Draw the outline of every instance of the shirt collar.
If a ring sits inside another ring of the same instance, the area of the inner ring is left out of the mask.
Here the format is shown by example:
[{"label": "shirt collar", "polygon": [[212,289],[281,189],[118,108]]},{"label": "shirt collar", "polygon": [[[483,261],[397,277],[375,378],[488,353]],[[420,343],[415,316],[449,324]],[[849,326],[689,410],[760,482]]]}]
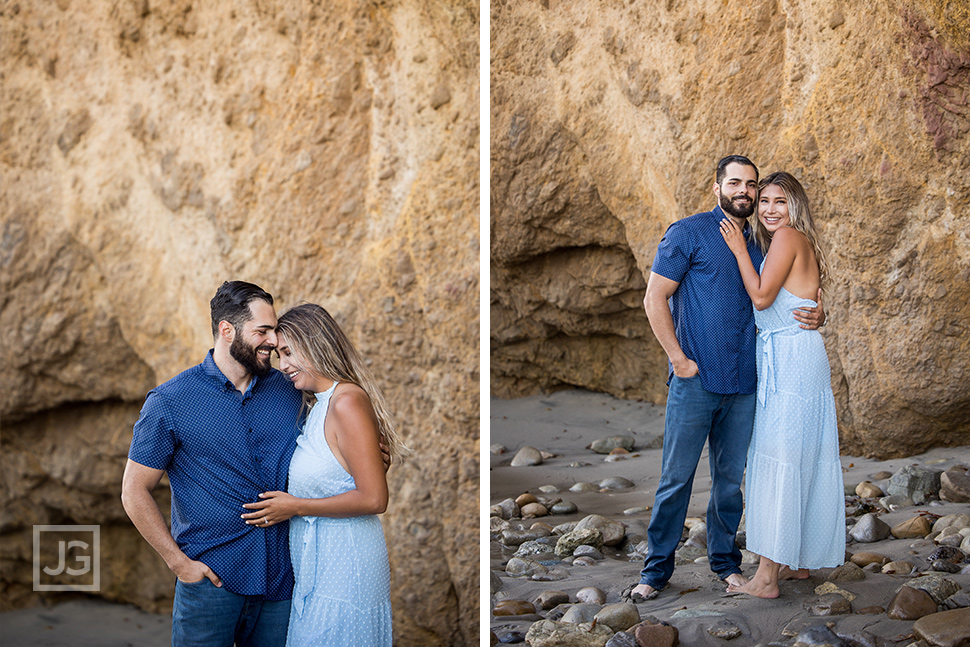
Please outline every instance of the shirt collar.
[{"label": "shirt collar", "polygon": [[[214,349],[210,349],[205,358],[202,364],[205,374],[217,382],[221,385],[230,389],[235,390],[235,385],[227,378],[214,361]],[[252,374],[249,388],[248,386],[247,393],[254,390],[259,380],[258,376]]]}]

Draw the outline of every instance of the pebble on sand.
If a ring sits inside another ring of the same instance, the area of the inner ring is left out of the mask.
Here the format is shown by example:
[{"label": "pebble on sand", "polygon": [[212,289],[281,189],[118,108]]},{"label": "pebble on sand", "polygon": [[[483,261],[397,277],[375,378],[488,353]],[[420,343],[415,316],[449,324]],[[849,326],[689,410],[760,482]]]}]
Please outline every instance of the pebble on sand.
[{"label": "pebble on sand", "polygon": [[534,447],[528,446],[523,446],[516,454],[511,462],[511,466],[515,467],[540,465],[543,461],[542,453]]},{"label": "pebble on sand", "polygon": [[913,626],[913,631],[916,636],[930,645],[938,647],[960,647],[970,644],[970,608],[954,609],[925,616],[916,621]]}]

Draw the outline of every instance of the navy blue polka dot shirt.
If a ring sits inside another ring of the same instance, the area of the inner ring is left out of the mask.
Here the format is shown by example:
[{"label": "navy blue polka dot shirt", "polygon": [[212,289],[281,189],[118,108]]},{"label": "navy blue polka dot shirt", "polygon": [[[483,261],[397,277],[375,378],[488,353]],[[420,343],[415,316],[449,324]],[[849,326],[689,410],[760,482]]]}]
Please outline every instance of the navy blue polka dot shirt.
[{"label": "navy blue polka dot shirt", "polygon": [[[718,205],[713,211],[696,214],[671,224],[660,241],[651,271],[680,284],[671,299],[671,309],[677,338],[686,356],[697,363],[703,389],[720,394],[754,394],[757,385],[756,364],[756,332],[751,301],[744,287],[736,259],[720,233],[719,223],[726,216]],[[747,250],[755,267],[760,267],[764,255],[749,236]],[[668,384],[673,371],[668,361]]]},{"label": "navy blue polka dot shirt", "polygon": [[247,525],[240,515],[248,511],[241,504],[258,501],[259,492],[286,490],[289,464],[300,429],[301,395],[284,375],[275,369],[265,378],[254,377],[246,393],[242,395],[216,366],[211,350],[203,362],[150,391],[133,432],[128,458],[142,465],[167,472],[172,489],[172,534],[182,551],[191,559],[205,562],[222,580],[228,591],[244,595],[261,595],[268,600],[286,600],[292,595],[293,579],[288,543],[288,523],[275,524],[267,528]]}]

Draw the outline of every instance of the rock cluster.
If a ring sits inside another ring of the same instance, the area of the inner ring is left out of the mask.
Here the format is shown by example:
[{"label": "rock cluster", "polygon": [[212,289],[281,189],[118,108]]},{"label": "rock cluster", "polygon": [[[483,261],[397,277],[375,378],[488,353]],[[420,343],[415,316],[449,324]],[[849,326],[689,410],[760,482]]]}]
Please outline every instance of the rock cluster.
[{"label": "rock cluster", "polygon": [[[207,303],[223,279],[255,281],[276,296],[279,310],[305,299],[326,305],[366,357],[415,456],[388,472],[392,496],[384,521],[390,551],[396,640],[404,644],[478,644],[478,510],[466,504],[478,498],[479,354],[479,5],[468,0],[393,0],[386,2],[176,2],[60,0],[5,3],[2,10],[0,119],[2,352],[2,566],[3,609],[42,603],[31,587],[31,526],[35,524],[101,524],[103,597],[159,611],[171,607],[172,575],[130,524],[119,503],[119,489],[132,427],[148,389],[200,361],[211,344]],[[164,483],[158,501],[168,510]]]},{"label": "rock cluster", "polygon": [[847,9],[823,1],[695,3],[672,0],[623,2],[494,2],[491,14],[491,391],[501,398],[575,386],[660,403],[666,398],[667,360],[650,330],[641,302],[657,244],[670,222],[712,207],[713,164],[725,154],[746,153],[765,173],[780,169],[792,171],[806,186],[832,275],[823,301],[830,320],[823,332],[830,360],[843,450],[856,455],[905,456],[936,446],[970,444],[970,422],[965,414],[970,396],[970,256],[965,231],[970,200],[970,38],[970,12],[963,3],[940,0],[864,0]]},{"label": "rock cluster", "polygon": [[[781,631],[798,646],[817,645],[890,645],[869,630],[832,630],[838,620],[863,615],[869,628],[882,622],[908,622],[926,647],[942,647],[970,642],[970,623],[964,622],[970,612],[970,510],[937,515],[929,510],[957,502],[970,493],[956,486],[944,494],[942,482],[960,483],[968,468],[960,464],[944,471],[918,465],[905,465],[894,473],[884,472],[845,488],[847,557],[842,567],[822,570],[824,581],[805,589],[790,608],[803,608]],[[681,607],[664,620],[645,614],[655,602],[630,602],[629,587],[620,594],[612,575],[595,574],[624,572],[624,580],[632,581],[646,552],[644,522],[579,512],[575,520],[552,524],[553,514],[529,517],[523,511],[535,502],[548,509],[562,502],[555,489],[544,485],[543,492],[506,499],[491,507],[490,534],[492,559],[501,554],[501,570],[492,570],[492,644],[525,642],[531,645],[572,645],[604,647],[678,645],[686,621],[704,619],[704,629],[710,637],[728,641],[751,633],[742,612],[709,604]],[[675,561],[681,569],[707,568],[706,525],[704,518],[687,518]],[[540,592],[529,599],[511,598],[504,585],[509,579],[539,582]],[[746,564],[756,564],[758,557],[743,550]],[[700,588],[719,588],[723,597],[723,584],[705,583]],[[744,550],[744,528],[737,535],[737,544]],[[901,541],[908,548],[905,559],[899,558]],[[742,596],[752,606],[768,602]],[[575,583],[591,581],[597,585],[577,588]],[[618,562],[627,565],[621,569],[610,568]],[[873,591],[882,591],[882,598],[874,598]],[[892,524],[881,518],[893,514]],[[692,582],[704,581],[693,574]]]}]

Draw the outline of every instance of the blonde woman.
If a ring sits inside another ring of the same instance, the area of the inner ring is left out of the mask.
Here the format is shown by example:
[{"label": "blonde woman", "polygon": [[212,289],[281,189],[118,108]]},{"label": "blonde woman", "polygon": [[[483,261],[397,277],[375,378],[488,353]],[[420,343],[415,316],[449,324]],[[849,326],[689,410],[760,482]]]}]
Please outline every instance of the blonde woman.
[{"label": "blonde woman", "polygon": [[380,445],[382,437],[393,460],[408,453],[393,425],[380,390],[352,344],[327,311],[316,304],[301,304],[282,314],[277,327],[280,369],[302,393],[310,410],[289,467],[288,492],[268,492],[260,495],[262,501],[243,506],[255,511],[242,516],[252,525],[271,525],[290,519],[290,549],[295,579],[286,645],[330,645],[391,646],[392,640],[389,567],[383,531],[377,515],[384,512],[389,497]]},{"label": "blonde woman", "polygon": [[838,566],[844,562],[845,542],[844,497],[834,400],[830,380],[830,368],[820,332],[801,328],[791,312],[798,307],[814,307],[825,275],[825,264],[805,192],[799,182],[790,174],[779,171],[764,178],[759,184],[758,217],[752,224],[754,236],[765,255],[759,274],[752,264],[741,229],[729,219],[721,220],[721,234],[737,259],[743,282],[754,306],[758,337],[757,365],[758,387],[753,436],[748,451],[745,484],[747,548],[762,557],[754,578],[742,586],[728,586],[728,592],[741,592],[766,599],[779,596],[778,580],[809,577],[808,569]]}]

